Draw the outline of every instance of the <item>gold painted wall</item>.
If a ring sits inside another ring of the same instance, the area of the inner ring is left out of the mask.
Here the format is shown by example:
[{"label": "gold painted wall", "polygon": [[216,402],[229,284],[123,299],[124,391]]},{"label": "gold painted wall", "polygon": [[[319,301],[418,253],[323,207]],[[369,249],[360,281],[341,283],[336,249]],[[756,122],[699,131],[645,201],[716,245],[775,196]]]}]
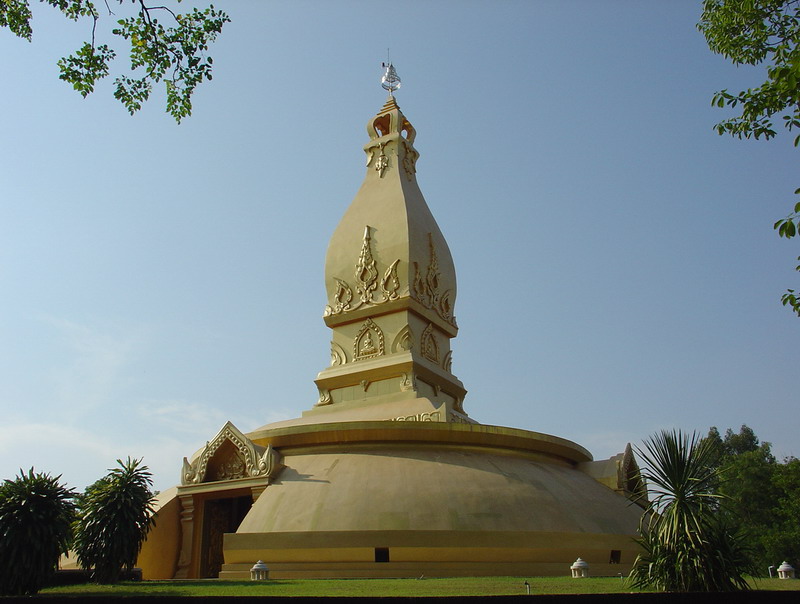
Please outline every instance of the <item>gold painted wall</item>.
[{"label": "gold painted wall", "polygon": [[150,580],[173,578],[176,568],[181,538],[180,503],[177,497],[177,488],[173,487],[159,494],[157,505],[156,525],[150,531],[137,560],[137,566],[143,569],[143,579]]}]

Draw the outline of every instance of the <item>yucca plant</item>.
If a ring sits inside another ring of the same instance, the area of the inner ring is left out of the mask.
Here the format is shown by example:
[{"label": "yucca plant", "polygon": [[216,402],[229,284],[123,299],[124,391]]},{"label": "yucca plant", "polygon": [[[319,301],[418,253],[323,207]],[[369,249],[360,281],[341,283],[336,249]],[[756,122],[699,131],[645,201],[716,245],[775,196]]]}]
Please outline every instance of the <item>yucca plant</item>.
[{"label": "yucca plant", "polygon": [[99,583],[117,583],[123,568],[130,571],[134,566],[139,552],[153,521],[154,512],[151,475],[146,466],[141,465],[141,460],[128,458],[125,462],[117,460],[119,467],[110,469],[108,474],[87,488],[84,494],[78,497],[78,519],[76,525],[74,547],[80,565],[85,569],[93,569],[93,579]]},{"label": "yucca plant", "polygon": [[74,516],[74,491],[59,483],[60,476],[53,477],[45,473],[35,473],[32,467],[27,474],[20,470],[20,475],[12,480],[5,480],[0,487],[0,595],[25,595],[36,594],[56,570],[60,555],[66,552],[71,538],[71,529]]},{"label": "yucca plant", "polygon": [[749,546],[725,510],[725,499],[714,492],[720,479],[717,463],[718,451],[710,440],[672,430],[660,432],[649,439],[637,451],[643,462],[641,473],[647,484],[650,503],[642,518],[639,543],[644,551],[636,559],[630,575],[630,583],[637,588],[654,588],[666,591],[728,591],[749,589],[744,575],[752,572]]}]

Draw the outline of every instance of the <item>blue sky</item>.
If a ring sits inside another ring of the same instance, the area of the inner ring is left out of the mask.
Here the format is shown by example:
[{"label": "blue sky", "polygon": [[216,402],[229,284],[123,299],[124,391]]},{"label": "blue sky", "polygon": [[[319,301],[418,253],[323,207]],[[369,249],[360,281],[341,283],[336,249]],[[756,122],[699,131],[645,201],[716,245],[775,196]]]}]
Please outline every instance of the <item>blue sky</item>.
[{"label": "blue sky", "polygon": [[711,127],[728,113],[709,104],[715,90],[747,88],[764,79],[759,69],[736,67],[710,52],[695,27],[700,2],[230,2],[218,1],[233,19],[212,49],[215,79],[197,89],[193,116],[178,126],[164,112],[162,90],[133,118],[111,97],[111,79],[85,100],[57,79],[56,59],[78,47],[89,29],[36,4],[33,44],[0,31],[0,129],[0,410],[0,477],[33,465],[83,489],[121,456],[145,457],[161,490],[178,481],[181,459],[203,445],[229,418],[243,431],[300,414],[317,400],[313,379],[329,362],[329,333],[321,318],[325,302],[323,266],[327,241],[364,177],[365,125],[386,99],[379,81],[387,46],[403,83],[397,101],[417,130],[418,182],[452,250],[459,281],[453,370],[469,390],[464,409],[479,422],[539,431],[575,440],[603,459],[663,428],[752,427],[781,456],[800,454],[797,438],[798,320],[778,302],[782,291],[797,284],[797,243],[777,238],[771,227],[794,203],[797,152],[786,135],[768,143],[719,137]]}]

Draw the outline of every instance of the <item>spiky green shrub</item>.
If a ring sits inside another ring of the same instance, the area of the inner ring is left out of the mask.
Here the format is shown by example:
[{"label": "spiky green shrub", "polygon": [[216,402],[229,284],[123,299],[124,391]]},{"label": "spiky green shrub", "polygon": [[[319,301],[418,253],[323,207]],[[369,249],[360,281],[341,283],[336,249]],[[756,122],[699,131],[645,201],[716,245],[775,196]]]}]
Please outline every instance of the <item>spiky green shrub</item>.
[{"label": "spiky green shrub", "polygon": [[74,491],[59,483],[60,476],[53,477],[44,473],[35,473],[32,467],[27,474],[20,470],[20,475],[12,480],[5,480],[0,487],[0,595],[28,595],[37,593],[56,570],[60,555],[66,552],[71,538],[71,528],[74,517]]},{"label": "spiky green shrub", "polygon": [[119,467],[110,469],[108,474],[87,488],[84,494],[78,497],[78,520],[76,524],[74,547],[80,565],[85,569],[93,569],[93,579],[99,583],[117,583],[122,569],[131,570],[134,566],[139,552],[153,521],[154,512],[151,475],[146,466],[141,465],[141,459],[135,460],[129,458],[124,462],[117,460]]},{"label": "spiky green shrub", "polygon": [[647,484],[650,503],[642,519],[639,543],[644,551],[637,557],[630,575],[632,586],[639,588],[654,588],[666,591],[728,591],[749,589],[744,575],[752,573],[749,545],[724,509],[724,499],[714,492],[720,480],[717,464],[717,450],[709,440],[672,430],[661,432],[651,437],[637,452],[643,461],[642,475]]}]

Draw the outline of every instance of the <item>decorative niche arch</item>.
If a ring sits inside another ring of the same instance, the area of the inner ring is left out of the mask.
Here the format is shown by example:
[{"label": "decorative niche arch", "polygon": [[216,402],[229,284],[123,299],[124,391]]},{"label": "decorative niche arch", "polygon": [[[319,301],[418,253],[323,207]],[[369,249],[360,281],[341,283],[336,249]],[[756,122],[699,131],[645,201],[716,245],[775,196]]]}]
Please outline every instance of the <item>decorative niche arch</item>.
[{"label": "decorative niche arch", "polygon": [[228,421],[213,439],[207,443],[200,455],[191,462],[184,456],[181,477],[181,485],[186,485],[246,478],[261,477],[272,478],[282,467],[280,454],[270,446],[265,448],[254,443]]},{"label": "decorative niche arch", "polygon": [[356,361],[381,356],[385,354],[384,332],[378,326],[370,317],[364,323],[355,338],[354,343],[354,360]]},{"label": "decorative niche arch", "polygon": [[392,131],[392,116],[389,114],[384,114],[376,117],[372,122],[372,129],[374,131],[369,133],[374,134],[377,139],[388,134]]},{"label": "decorative niche arch", "polygon": [[344,350],[337,342],[331,341],[331,366],[338,366],[343,365],[347,363],[347,356]]},{"label": "decorative niche arch", "polygon": [[452,373],[452,351],[448,351],[445,355],[442,364],[443,369],[447,371]]},{"label": "decorative niche arch", "polygon": [[392,342],[391,353],[395,353],[412,350],[414,343],[413,334],[409,325],[402,328]]},{"label": "decorative niche arch", "polygon": [[434,334],[433,324],[429,324],[422,333],[420,340],[422,355],[429,360],[438,364],[440,356],[439,346]]}]

